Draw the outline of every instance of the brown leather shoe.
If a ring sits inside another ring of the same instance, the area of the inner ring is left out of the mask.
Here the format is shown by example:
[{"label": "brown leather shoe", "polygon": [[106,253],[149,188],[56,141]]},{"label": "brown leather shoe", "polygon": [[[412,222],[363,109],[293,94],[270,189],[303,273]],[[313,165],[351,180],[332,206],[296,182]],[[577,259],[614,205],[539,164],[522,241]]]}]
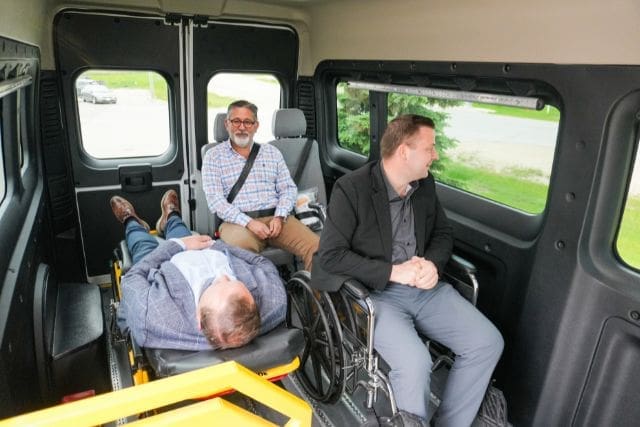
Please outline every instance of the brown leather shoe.
[{"label": "brown leather shoe", "polygon": [[179,206],[180,204],[178,196],[175,190],[168,190],[163,196],[161,200],[161,205],[162,215],[158,220],[156,224],[156,230],[159,235],[164,235],[169,215],[173,212],[180,214],[180,210]]},{"label": "brown leather shoe", "polygon": [[113,212],[117,220],[123,224],[125,223],[128,218],[133,218],[139,223],[149,232],[149,225],[144,221],[136,214],[135,210],[130,202],[124,198],[120,196],[113,196],[110,200],[110,204]]}]

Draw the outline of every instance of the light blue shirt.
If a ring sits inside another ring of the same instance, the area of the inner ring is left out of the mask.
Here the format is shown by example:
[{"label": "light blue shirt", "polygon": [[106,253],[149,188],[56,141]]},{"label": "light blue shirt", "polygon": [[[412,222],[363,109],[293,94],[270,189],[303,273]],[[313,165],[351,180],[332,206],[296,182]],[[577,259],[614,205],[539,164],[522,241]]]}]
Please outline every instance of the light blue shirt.
[{"label": "light blue shirt", "polygon": [[172,256],[170,262],[175,265],[185,278],[192,290],[195,304],[197,308],[202,292],[214,281],[221,276],[226,274],[231,280],[236,278],[229,264],[227,256],[222,252],[209,249],[202,250],[193,250],[180,252]]}]

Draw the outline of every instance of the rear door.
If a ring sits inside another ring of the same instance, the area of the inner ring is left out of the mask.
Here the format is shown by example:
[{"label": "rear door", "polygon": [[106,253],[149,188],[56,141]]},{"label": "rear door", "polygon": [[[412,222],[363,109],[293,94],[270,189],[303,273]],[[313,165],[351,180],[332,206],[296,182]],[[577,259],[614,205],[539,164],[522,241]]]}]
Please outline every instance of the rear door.
[{"label": "rear door", "polygon": [[[183,132],[183,99],[181,57],[181,20],[170,22],[163,17],[146,17],[64,11],[55,18],[55,49],[62,101],[67,128],[69,159],[73,174],[73,186],[79,221],[80,240],[86,264],[86,276],[96,279],[108,273],[111,252],[123,237],[123,227],[114,219],[108,201],[113,194],[120,194],[133,202],[140,216],[152,225],[160,214],[159,201],[162,193],[170,188],[177,189],[186,203],[184,179],[188,176],[185,158],[185,136]],[[51,191],[55,194],[55,181],[48,170],[52,184]]]},{"label": "rear door", "polygon": [[297,73],[298,43],[297,33],[291,27],[247,23],[199,20],[197,25],[192,22],[189,29],[187,39],[190,43],[190,55],[187,61],[192,83],[189,90],[192,94],[193,106],[192,122],[188,126],[195,149],[190,153],[190,164],[194,165],[190,182],[192,187],[194,228],[201,232],[209,232],[209,213],[201,182],[201,147],[213,141],[213,122],[217,113],[226,112],[228,104],[233,100],[244,99],[258,105],[259,128],[255,137],[257,142],[266,143],[273,139],[271,131],[273,111],[282,106],[291,106]]},{"label": "rear door", "polygon": [[[122,226],[114,219],[109,206],[109,198],[117,193],[132,201],[139,215],[153,227],[160,213],[159,201],[163,192],[172,187],[181,195],[183,218],[195,231],[208,232],[209,214],[200,181],[200,148],[212,140],[212,123],[216,113],[225,110],[231,100],[244,98],[262,105],[261,131],[267,131],[260,142],[269,142],[272,111],[287,104],[296,81],[298,41],[296,32],[288,27],[248,23],[209,21],[205,17],[161,16],[131,16],[120,14],[65,11],[57,16],[55,23],[55,50],[69,140],[69,166],[73,172],[73,188],[79,221],[77,238],[86,262],[86,276],[98,279],[108,273],[108,263],[113,249],[123,237]],[[66,194],[62,187],[57,192],[55,176],[50,176],[50,186],[63,200]],[[58,239],[59,246],[64,246],[64,239]]]}]

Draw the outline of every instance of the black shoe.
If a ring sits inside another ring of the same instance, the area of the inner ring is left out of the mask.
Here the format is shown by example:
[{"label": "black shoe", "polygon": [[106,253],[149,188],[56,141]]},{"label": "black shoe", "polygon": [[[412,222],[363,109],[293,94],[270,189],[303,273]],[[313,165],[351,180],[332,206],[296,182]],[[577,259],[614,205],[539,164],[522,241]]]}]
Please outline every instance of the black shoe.
[{"label": "black shoe", "polygon": [[380,426],[389,427],[430,427],[426,420],[414,414],[401,410],[392,417],[380,417]]}]

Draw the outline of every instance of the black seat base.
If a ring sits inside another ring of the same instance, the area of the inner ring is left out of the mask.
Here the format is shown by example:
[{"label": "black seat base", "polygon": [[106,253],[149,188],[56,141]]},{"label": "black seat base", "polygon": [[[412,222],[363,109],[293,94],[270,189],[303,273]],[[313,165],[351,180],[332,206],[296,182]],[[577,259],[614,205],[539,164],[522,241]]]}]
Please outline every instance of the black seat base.
[{"label": "black seat base", "polygon": [[247,345],[239,348],[224,350],[216,350],[192,351],[164,349],[155,349],[145,348],[144,351],[148,361],[157,377],[166,377],[233,360],[258,373],[267,369],[291,363],[302,351],[304,347],[304,337],[302,331],[297,329],[287,329],[283,324],[268,333],[255,339]]}]

